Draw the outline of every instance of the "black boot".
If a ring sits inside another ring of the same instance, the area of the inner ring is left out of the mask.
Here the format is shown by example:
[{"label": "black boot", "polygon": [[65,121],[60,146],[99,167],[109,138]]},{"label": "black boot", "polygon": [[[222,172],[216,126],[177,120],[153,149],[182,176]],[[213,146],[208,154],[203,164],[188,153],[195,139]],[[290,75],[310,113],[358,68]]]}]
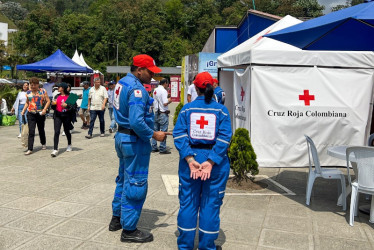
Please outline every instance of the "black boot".
[{"label": "black boot", "polygon": [[109,225],[109,231],[116,231],[122,229],[122,227],[120,221],[120,217],[114,216],[113,216]]},{"label": "black boot", "polygon": [[141,231],[137,229],[134,231],[129,233],[128,230],[126,233],[126,230],[123,230],[121,236],[121,241],[124,242],[131,242],[142,243],[149,242],[153,241],[153,235],[150,233],[145,231]]},{"label": "black boot", "polygon": [[217,245],[216,248],[216,250],[222,250],[222,247]]}]

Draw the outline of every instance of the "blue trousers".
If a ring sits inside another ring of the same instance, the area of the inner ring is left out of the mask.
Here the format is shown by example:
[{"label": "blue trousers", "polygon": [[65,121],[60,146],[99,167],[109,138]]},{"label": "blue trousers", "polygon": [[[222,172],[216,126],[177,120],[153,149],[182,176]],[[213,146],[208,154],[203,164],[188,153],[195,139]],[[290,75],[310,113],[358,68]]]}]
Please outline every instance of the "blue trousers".
[{"label": "blue trousers", "polygon": [[119,170],[118,175],[116,178],[116,187],[112,204],[113,216],[119,216],[122,227],[127,230],[135,230],[141,213],[142,208],[146,198],[148,183],[148,173],[151,149],[150,143],[142,141],[141,139],[137,138],[136,142],[130,142],[129,135],[122,134],[117,132],[115,136],[115,146],[118,158],[119,158]]},{"label": "blue trousers", "polygon": [[104,116],[105,110],[90,110],[90,125],[88,133],[90,135],[92,135],[93,130],[94,126],[97,116],[99,117],[100,125],[100,133],[103,134],[105,133],[105,123]]},{"label": "blue trousers", "polygon": [[118,128],[117,127],[117,124],[116,123],[113,111],[113,108],[108,108],[109,114],[110,120],[111,118],[111,123],[109,128],[114,129]]},{"label": "blue trousers", "polygon": [[[24,104],[19,104],[17,118],[18,116],[19,124],[19,130],[21,134],[22,130],[22,124],[26,124],[27,122],[27,114],[28,113],[27,109],[24,115],[24,117],[22,117],[21,113],[24,107]],[[22,119],[25,118],[25,121]]]},{"label": "blue trousers", "polygon": [[[155,112],[154,123],[154,131],[161,131],[166,132],[168,131],[169,119],[168,115],[164,113],[157,114],[159,113]],[[166,140],[165,140],[161,142],[160,143],[159,151],[166,151]],[[152,138],[151,142],[152,148],[153,149],[157,149],[157,142],[156,140]]]},{"label": "blue trousers", "polygon": [[[178,215],[178,229],[180,234],[177,241],[179,250],[192,250],[194,247],[194,240],[197,227],[199,231],[199,242],[198,249],[204,249],[215,250],[216,248],[214,241],[218,238],[220,226],[220,220],[219,215],[222,202],[224,196],[230,168],[228,157],[225,157],[223,161],[220,165],[214,165],[212,170],[210,179],[203,181],[201,179],[193,180],[190,176],[190,170],[186,161],[181,158],[179,165],[179,191],[180,209]],[[195,149],[195,159],[200,163],[206,161],[210,149]],[[199,219],[199,227],[196,226]]]}]

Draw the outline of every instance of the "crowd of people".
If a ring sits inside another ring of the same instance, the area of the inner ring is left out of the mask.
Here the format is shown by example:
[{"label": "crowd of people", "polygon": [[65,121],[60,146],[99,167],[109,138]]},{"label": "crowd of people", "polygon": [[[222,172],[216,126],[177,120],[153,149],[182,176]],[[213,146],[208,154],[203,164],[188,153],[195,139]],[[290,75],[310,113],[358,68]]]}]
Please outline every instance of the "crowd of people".
[{"label": "crowd of people", "polygon": [[[104,116],[107,103],[111,123],[109,127],[110,134],[116,131],[114,144],[119,161],[118,175],[115,180],[116,186],[112,203],[112,218],[109,224],[109,231],[122,230],[120,240],[124,242],[134,242],[141,243],[153,241],[153,235],[149,232],[136,228],[147,194],[150,153],[171,154],[166,145],[166,135],[173,135],[175,147],[179,152],[179,193],[180,207],[178,215],[178,228],[179,234],[177,242],[179,249],[193,249],[196,230],[199,231],[199,249],[222,249],[213,242],[218,238],[220,222],[219,213],[230,169],[227,151],[232,134],[229,112],[224,105],[225,95],[218,83],[207,71],[197,75],[188,91],[188,102],[180,111],[177,122],[172,133],[168,131],[169,117],[171,100],[168,96],[168,79],[162,79],[158,87],[154,89],[151,97],[142,84],[149,84],[154,74],[161,72],[152,57],[143,54],[134,57],[130,72],[116,83],[110,82],[107,89],[101,85],[101,79],[96,77],[92,88],[89,82],[83,82],[82,102],[78,113],[83,123],[82,129],[88,130],[86,139],[92,139],[95,121],[98,115],[100,124],[100,136],[105,136],[105,125]],[[51,154],[54,158],[58,153],[59,138],[62,125],[67,139],[67,152],[72,151],[72,122],[77,114],[77,104],[70,101],[70,87],[67,83],[52,84],[58,87],[58,94],[52,98],[45,88],[39,88],[39,78],[32,77],[29,86],[26,82],[18,96],[12,110],[18,114],[20,123],[27,122],[29,129],[27,155],[32,154],[36,127],[37,125],[42,149],[46,149],[46,136],[44,131],[46,115],[50,107],[54,110],[53,114],[54,124],[54,147]]]}]

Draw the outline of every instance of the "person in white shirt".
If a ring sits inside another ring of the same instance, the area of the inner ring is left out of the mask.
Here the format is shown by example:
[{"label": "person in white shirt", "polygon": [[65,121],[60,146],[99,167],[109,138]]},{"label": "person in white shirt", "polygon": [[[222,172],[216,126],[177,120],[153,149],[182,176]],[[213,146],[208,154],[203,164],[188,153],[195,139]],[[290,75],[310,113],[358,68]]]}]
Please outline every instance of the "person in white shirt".
[{"label": "person in white shirt", "polygon": [[[154,122],[154,131],[160,131],[167,132],[169,123],[169,116],[168,116],[170,112],[168,106],[171,102],[171,98],[168,98],[168,93],[167,89],[169,84],[167,79],[163,78],[160,82],[159,86],[153,91],[153,99],[154,97],[153,108],[155,113]],[[154,139],[152,139],[151,144],[152,148],[152,152],[160,152],[160,154],[170,154],[171,152],[166,149],[166,140],[160,142],[159,149],[157,146],[157,141]]]},{"label": "person in white shirt", "polygon": [[88,131],[88,135],[84,136],[88,139],[91,139],[95,121],[97,116],[99,116],[101,137],[105,137],[105,123],[104,118],[105,106],[107,102],[108,98],[108,94],[106,88],[102,86],[101,85],[101,81],[99,77],[98,77],[94,79],[94,87],[90,88],[89,94],[88,105],[88,110],[90,114],[90,126]]},{"label": "person in white shirt", "polygon": [[196,85],[192,84],[188,87],[187,96],[187,100],[189,103],[193,101],[197,98],[197,93],[195,87],[195,86]]},{"label": "person in white shirt", "polygon": [[0,99],[1,109],[1,114],[3,115],[7,115],[8,110],[6,100],[4,99]]},{"label": "person in white shirt", "polygon": [[13,114],[14,112],[17,117],[17,118],[19,121],[19,128],[20,134],[19,132],[18,138],[21,138],[22,126],[22,124],[26,124],[27,122],[27,110],[24,116],[21,115],[21,113],[26,103],[26,98],[27,100],[26,93],[29,89],[29,83],[27,82],[26,81],[23,85],[23,89],[18,94],[15,102],[11,111]]}]

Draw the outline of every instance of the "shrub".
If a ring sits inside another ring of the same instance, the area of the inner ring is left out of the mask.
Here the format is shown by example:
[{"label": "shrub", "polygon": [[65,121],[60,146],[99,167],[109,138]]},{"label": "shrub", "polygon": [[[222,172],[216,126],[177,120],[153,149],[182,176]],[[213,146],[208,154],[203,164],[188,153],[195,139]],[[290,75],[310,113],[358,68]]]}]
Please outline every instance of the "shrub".
[{"label": "shrub", "polygon": [[250,141],[249,134],[248,130],[242,128],[238,128],[235,132],[230,145],[228,155],[230,159],[230,166],[233,171],[234,175],[234,180],[239,184],[244,180],[248,181],[249,177],[246,175],[250,173],[253,176],[258,174],[259,172],[258,168],[258,164],[256,160],[256,155]]},{"label": "shrub", "polygon": [[16,87],[11,87],[8,85],[2,85],[4,86],[0,86],[0,98],[4,98],[6,100],[8,107],[9,111],[15,101],[18,93],[20,91],[15,88]]},{"label": "shrub", "polygon": [[181,102],[180,102],[176,108],[173,119],[173,121],[174,127],[177,121],[178,116],[180,112],[180,111],[182,108],[184,104]]}]

